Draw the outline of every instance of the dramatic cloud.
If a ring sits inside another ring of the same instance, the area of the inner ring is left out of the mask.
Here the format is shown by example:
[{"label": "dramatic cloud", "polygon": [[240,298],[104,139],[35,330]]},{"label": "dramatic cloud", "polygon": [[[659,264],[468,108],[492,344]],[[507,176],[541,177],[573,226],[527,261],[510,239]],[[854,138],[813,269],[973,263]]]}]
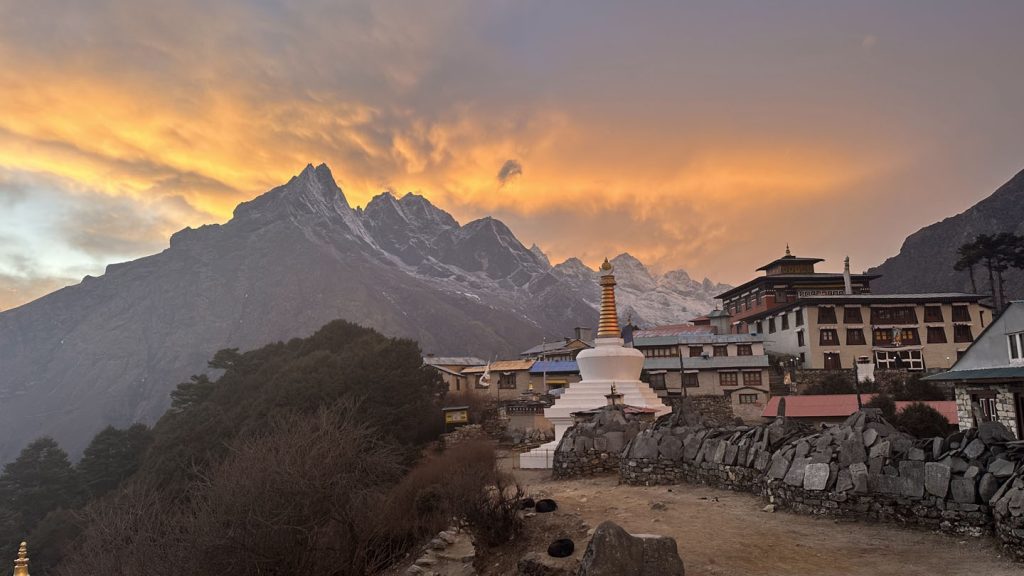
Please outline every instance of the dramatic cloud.
[{"label": "dramatic cloud", "polygon": [[502,186],[510,179],[516,176],[521,176],[524,171],[520,162],[514,159],[509,159],[502,165],[497,175],[498,180]]},{"label": "dramatic cloud", "polygon": [[[1024,5],[937,6],[929,2],[867,2],[838,7],[798,1],[784,8],[752,3],[739,10],[718,4],[690,7],[669,3],[622,4],[524,1],[422,3],[341,1],[182,2],[38,0],[0,3],[0,230],[13,238],[0,249],[0,292],[31,297],[37,279],[59,282],[101,272],[105,264],[159,250],[176,228],[227,219],[235,205],[285,181],[309,162],[328,162],[351,202],[361,205],[380,190],[418,191],[462,220],[491,214],[506,220],[527,245],[534,242],[555,258],[578,254],[592,263],[625,250],[664,268],[684,266],[696,276],[737,283],[792,241],[795,250],[839,261],[849,252],[857,268],[880,262],[910,231],[970,206],[1022,167],[1024,76],[1011,74],[1024,47],[1016,25],[1024,15]],[[514,178],[517,194],[496,194],[495,166],[499,186]],[[30,268],[17,270],[4,254],[30,257]]]}]

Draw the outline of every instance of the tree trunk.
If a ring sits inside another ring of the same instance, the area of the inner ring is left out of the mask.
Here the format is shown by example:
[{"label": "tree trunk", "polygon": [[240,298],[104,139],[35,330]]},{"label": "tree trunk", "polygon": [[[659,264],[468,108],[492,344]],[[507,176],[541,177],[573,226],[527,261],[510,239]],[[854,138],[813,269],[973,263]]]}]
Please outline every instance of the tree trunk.
[{"label": "tree trunk", "polygon": [[997,295],[995,280],[994,278],[993,263],[991,259],[986,259],[986,265],[988,272],[989,282],[992,301],[993,299],[993,305],[996,310],[1000,310],[1000,304]]},{"label": "tree trunk", "polygon": [[977,294],[978,292],[974,271],[974,265],[972,264],[968,266],[969,276],[972,288],[972,293]]},{"label": "tree trunk", "polygon": [[999,304],[997,310],[997,314],[1002,312],[1005,305],[1004,281],[1003,276],[1003,271],[1000,269],[996,271],[997,277],[997,286],[999,297]]}]

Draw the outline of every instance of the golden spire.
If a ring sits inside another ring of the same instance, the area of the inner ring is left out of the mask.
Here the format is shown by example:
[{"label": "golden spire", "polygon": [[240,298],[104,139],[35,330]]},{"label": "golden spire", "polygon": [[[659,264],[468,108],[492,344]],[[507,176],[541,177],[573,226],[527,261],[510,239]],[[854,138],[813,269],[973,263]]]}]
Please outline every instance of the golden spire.
[{"label": "golden spire", "polygon": [[19,547],[18,556],[14,563],[14,576],[29,576],[28,567],[27,544],[26,542],[22,542]]},{"label": "golden spire", "polygon": [[620,338],[620,331],[617,316],[617,312],[614,289],[616,282],[612,271],[613,267],[606,257],[600,268],[602,272],[600,283],[602,290],[601,307],[597,338]]},{"label": "golden spire", "polygon": [[787,256],[791,256],[791,253],[789,244],[788,243],[786,244],[785,255]]}]

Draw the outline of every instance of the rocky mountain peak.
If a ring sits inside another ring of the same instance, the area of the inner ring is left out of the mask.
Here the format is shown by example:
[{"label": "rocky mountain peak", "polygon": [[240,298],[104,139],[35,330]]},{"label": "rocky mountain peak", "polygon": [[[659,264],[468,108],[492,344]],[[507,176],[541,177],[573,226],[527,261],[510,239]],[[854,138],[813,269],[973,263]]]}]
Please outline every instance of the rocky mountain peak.
[{"label": "rocky mountain peak", "polygon": [[329,168],[324,164],[315,167],[310,163],[301,173],[293,177],[286,183],[250,201],[239,204],[233,214],[235,219],[250,220],[277,221],[289,216],[293,219],[305,217],[342,218],[349,221],[354,214],[341,190],[337,185]]}]

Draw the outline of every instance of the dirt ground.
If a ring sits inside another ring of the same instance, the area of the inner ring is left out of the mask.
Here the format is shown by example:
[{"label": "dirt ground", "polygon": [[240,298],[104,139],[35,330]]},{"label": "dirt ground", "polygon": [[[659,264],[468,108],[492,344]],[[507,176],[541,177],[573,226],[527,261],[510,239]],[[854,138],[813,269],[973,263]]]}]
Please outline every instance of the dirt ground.
[{"label": "dirt ground", "polygon": [[[557,512],[528,519],[528,536],[516,550],[487,562],[487,574],[515,574],[513,558],[531,550],[544,553],[549,540],[570,534],[578,545],[574,557],[580,558],[588,541],[586,530],[610,519],[630,532],[669,535],[676,539],[688,576],[818,575],[911,576],[963,575],[987,576],[1024,575],[1024,564],[1014,563],[1002,553],[993,537],[959,538],[928,531],[874,523],[853,522],[779,512],[762,512],[765,503],[753,495],[688,485],[649,487],[618,485],[616,476],[570,481],[553,481],[549,471],[516,470],[512,471],[533,497],[550,497],[560,505]],[[651,508],[654,502],[662,503],[664,509]]]}]

